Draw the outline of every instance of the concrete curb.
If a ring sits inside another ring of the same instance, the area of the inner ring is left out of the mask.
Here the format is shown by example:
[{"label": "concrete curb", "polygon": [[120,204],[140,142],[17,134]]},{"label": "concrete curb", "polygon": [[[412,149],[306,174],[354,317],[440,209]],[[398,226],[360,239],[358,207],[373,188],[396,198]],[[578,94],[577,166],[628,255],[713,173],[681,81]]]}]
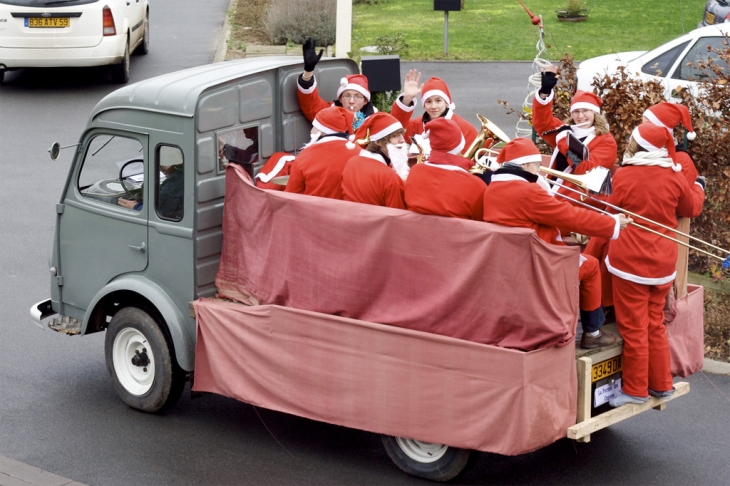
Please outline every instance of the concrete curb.
[{"label": "concrete curb", "polygon": [[730,363],[722,362],[706,358],[705,357],[704,364],[702,370],[704,372],[714,374],[730,376]]},{"label": "concrete curb", "polygon": [[225,19],[219,36],[215,53],[213,63],[221,62],[225,60],[227,49],[227,42],[230,36],[231,31],[231,27],[229,19],[230,15],[229,14],[234,10],[238,0],[230,0],[229,6],[226,12]]}]

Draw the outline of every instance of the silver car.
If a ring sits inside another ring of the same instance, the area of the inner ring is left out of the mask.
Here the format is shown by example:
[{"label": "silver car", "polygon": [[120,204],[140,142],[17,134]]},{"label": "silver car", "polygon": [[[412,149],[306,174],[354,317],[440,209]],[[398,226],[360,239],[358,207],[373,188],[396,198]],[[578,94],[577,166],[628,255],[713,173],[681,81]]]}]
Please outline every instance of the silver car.
[{"label": "silver car", "polygon": [[726,0],[708,0],[706,4],[702,21],[698,24],[698,28],[710,25],[728,22],[730,22],[730,3]]}]

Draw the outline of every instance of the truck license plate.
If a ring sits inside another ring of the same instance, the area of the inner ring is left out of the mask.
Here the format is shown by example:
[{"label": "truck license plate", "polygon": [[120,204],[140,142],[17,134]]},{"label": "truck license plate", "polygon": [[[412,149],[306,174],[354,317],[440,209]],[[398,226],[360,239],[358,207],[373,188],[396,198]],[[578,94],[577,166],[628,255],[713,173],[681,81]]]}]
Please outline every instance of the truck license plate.
[{"label": "truck license plate", "polygon": [[709,24],[714,24],[715,22],[715,14],[710,12],[706,12],[706,23]]},{"label": "truck license plate", "polygon": [[600,380],[618,372],[622,370],[622,363],[621,356],[617,356],[604,361],[597,363],[592,366],[592,384]]},{"label": "truck license plate", "polygon": [[34,28],[66,28],[70,27],[70,18],[66,17],[48,18],[33,17],[31,18],[25,18],[25,27]]}]

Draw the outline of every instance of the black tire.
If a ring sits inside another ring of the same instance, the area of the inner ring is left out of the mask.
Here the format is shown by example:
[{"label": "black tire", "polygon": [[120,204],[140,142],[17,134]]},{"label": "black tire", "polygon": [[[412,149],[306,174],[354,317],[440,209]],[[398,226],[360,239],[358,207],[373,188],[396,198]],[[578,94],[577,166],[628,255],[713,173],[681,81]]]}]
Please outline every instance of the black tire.
[{"label": "black tire", "polygon": [[137,48],[135,53],[145,55],[149,53],[150,40],[149,39],[149,12],[146,12],[146,16],[145,18],[143,40]]},{"label": "black tire", "polygon": [[438,444],[431,444],[410,439],[382,435],[381,439],[388,455],[398,468],[410,475],[434,481],[443,482],[451,480],[463,472],[470,462],[470,458],[474,455],[473,451],[466,449],[461,449]]},{"label": "black tire", "polygon": [[124,403],[133,408],[150,413],[161,411],[175,404],[181,396],[185,383],[185,372],[177,365],[172,344],[160,325],[152,316],[143,310],[135,307],[126,307],[115,314],[108,327],[105,340],[105,352],[106,362],[115,390]]},{"label": "black tire", "polygon": [[122,84],[126,84],[129,80],[130,66],[130,62],[129,39],[127,38],[124,55],[122,60],[120,63],[111,65],[109,69],[111,77],[113,83]]}]

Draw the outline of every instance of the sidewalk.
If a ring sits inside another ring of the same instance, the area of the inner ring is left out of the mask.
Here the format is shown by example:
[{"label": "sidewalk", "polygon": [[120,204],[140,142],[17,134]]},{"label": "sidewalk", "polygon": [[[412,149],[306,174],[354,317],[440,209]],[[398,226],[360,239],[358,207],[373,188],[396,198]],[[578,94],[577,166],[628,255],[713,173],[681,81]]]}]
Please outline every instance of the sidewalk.
[{"label": "sidewalk", "polygon": [[0,455],[0,486],[86,486],[80,483],[70,480],[43,470]]}]

